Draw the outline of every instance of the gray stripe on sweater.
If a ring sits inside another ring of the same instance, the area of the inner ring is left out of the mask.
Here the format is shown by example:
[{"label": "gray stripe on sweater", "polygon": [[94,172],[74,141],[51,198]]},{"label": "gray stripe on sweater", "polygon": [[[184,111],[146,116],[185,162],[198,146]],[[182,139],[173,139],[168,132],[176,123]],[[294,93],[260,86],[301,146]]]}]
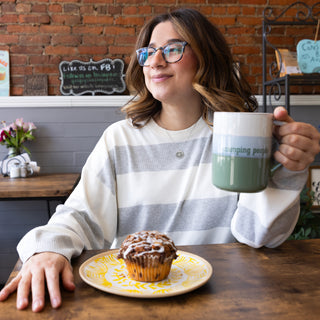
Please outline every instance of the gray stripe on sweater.
[{"label": "gray stripe on sweater", "polygon": [[[133,172],[155,171],[176,170],[180,170],[195,166],[201,163],[211,163],[211,138],[202,138],[194,140],[178,143],[167,143],[154,145],[140,146],[123,146],[117,147],[112,151],[110,153],[111,160],[115,165],[117,175]],[[183,151],[185,156],[182,158],[177,158],[175,154],[179,151]]]},{"label": "gray stripe on sweater", "polygon": [[278,219],[273,223],[272,228],[272,232],[270,232],[270,229],[266,228],[261,224],[257,224],[258,221],[255,213],[251,211],[244,207],[239,206],[239,212],[243,218],[241,221],[238,221],[237,228],[241,229],[241,234],[247,239],[253,243],[260,243],[262,238],[267,243],[273,240],[277,236],[281,234],[285,234],[289,231],[287,227],[292,224],[286,221],[292,221],[296,218],[297,212],[297,207],[300,204],[298,200],[292,207],[287,210],[285,214],[280,215]]},{"label": "gray stripe on sweater", "polygon": [[[208,199],[190,200],[175,204],[149,205],[144,205],[118,209],[119,213],[118,236],[123,236],[137,231],[146,230],[151,230],[155,229],[164,232],[208,230],[217,227],[230,227],[230,221],[236,209],[237,203],[237,194],[231,194],[225,198],[213,199]],[[223,214],[216,215],[214,211],[223,212]],[[206,213],[211,210],[212,215]],[[203,211],[205,214],[201,215]]]}]

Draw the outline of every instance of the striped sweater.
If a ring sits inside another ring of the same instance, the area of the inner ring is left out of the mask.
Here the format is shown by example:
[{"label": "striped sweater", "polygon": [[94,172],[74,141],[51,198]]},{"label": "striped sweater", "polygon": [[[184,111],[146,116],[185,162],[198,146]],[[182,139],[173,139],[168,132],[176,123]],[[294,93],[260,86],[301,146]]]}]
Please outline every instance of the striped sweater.
[{"label": "striped sweater", "polygon": [[[141,129],[134,128],[129,121],[125,120],[115,123],[107,128],[83,167],[80,181],[74,191],[63,205],[59,205],[47,225],[38,227],[28,232],[18,244],[18,252],[23,262],[36,252],[50,251],[59,253],[70,259],[78,255],[85,249],[117,248],[128,234],[143,230],[156,230],[167,233],[177,245],[222,243],[238,241],[257,248],[263,246],[275,247],[282,243],[292,232],[299,214],[299,195],[306,181],[307,171],[292,172],[284,168],[277,170],[265,191],[250,194],[227,192],[214,187],[211,182],[212,129],[201,119],[191,127],[180,131],[168,131],[160,127],[152,120]],[[183,151],[184,157],[176,157],[177,151]]]}]

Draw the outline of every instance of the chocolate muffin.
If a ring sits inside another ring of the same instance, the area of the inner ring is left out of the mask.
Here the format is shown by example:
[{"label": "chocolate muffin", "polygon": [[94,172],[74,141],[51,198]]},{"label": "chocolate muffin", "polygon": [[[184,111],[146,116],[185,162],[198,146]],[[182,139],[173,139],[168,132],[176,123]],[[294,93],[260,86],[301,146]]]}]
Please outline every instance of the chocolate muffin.
[{"label": "chocolate muffin", "polygon": [[125,263],[130,278],[137,281],[150,282],[159,281],[165,279],[169,274],[171,269],[172,261],[177,258],[176,250],[177,250],[172,240],[166,235],[157,231],[140,231],[142,232],[137,232],[126,237],[119,250],[118,259],[123,259]]}]

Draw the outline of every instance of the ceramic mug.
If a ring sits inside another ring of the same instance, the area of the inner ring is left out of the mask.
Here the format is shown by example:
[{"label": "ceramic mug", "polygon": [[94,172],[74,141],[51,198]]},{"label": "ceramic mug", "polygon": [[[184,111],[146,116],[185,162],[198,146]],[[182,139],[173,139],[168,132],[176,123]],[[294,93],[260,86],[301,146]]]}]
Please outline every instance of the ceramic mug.
[{"label": "ceramic mug", "polygon": [[273,118],[273,113],[237,112],[214,112],[213,137],[212,177],[213,184],[220,189],[237,192],[258,192],[266,188],[270,174],[277,169],[279,165],[271,168],[272,138]]},{"label": "ceramic mug", "polygon": [[19,178],[20,176],[20,167],[18,163],[15,163],[10,167],[9,176],[10,174],[10,178]]}]

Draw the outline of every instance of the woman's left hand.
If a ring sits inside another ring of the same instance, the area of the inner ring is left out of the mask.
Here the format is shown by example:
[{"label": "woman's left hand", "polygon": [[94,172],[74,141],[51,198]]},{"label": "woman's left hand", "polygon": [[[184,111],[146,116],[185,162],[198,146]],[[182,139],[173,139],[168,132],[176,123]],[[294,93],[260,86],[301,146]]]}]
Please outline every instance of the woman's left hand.
[{"label": "woman's left hand", "polygon": [[320,151],[320,134],[316,128],[310,124],[301,122],[295,122],[288,114],[285,108],[281,107],[277,107],[274,111],[274,119],[279,121],[286,122],[286,123],[280,126],[275,126],[274,133],[280,144],[279,149],[274,154],[274,159],[290,170],[295,171],[304,170],[314,161],[315,157]]}]

